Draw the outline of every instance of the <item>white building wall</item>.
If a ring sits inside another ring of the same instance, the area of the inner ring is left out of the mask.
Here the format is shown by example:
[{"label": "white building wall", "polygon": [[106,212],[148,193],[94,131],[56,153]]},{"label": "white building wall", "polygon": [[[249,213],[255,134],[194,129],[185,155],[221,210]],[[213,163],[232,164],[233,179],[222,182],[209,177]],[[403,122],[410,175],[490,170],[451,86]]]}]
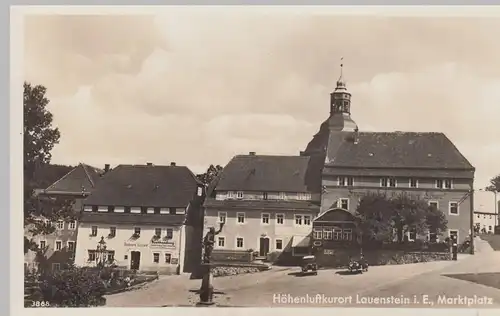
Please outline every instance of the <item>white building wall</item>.
[{"label": "white building wall", "polygon": [[[134,225],[80,223],[75,257],[75,264],[78,266],[93,266],[97,262],[89,262],[89,256],[88,251],[96,249],[99,241],[103,235],[108,250],[114,250],[114,256],[115,262],[118,266],[130,269],[131,259],[131,251],[140,251],[140,259],[139,270],[144,271],[157,271],[160,273],[175,273],[182,270],[181,264],[183,264],[184,258],[184,244],[181,240],[184,227],[174,226],[146,225],[138,226]],[[167,228],[173,229],[173,237],[168,245],[155,245],[151,242],[155,232],[155,228],[162,228],[162,240],[166,233]],[[133,240],[131,238],[134,232],[134,227],[140,227],[141,231],[140,238]],[[111,238],[107,236],[110,232],[110,227],[116,227],[116,236]],[[98,226],[97,236],[91,236],[91,232],[92,226]],[[153,262],[154,253],[159,253],[159,263]],[[165,262],[165,254],[170,254],[170,263]]]}]

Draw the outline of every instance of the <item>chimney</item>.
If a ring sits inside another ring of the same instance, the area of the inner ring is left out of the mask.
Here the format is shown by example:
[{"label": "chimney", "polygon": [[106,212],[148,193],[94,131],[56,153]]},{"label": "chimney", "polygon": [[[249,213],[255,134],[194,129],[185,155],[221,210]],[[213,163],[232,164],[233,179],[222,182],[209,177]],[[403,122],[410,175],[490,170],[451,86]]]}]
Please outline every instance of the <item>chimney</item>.
[{"label": "chimney", "polygon": [[251,156],[255,156],[256,154],[256,152],[249,152],[250,157]]},{"label": "chimney", "polygon": [[176,162],[172,162],[171,161],[170,166],[176,166]]},{"label": "chimney", "polygon": [[148,161],[147,166],[153,166],[153,165],[150,161],[149,163]]},{"label": "chimney", "polygon": [[107,173],[110,169],[110,164],[105,164],[104,169],[104,173]]}]

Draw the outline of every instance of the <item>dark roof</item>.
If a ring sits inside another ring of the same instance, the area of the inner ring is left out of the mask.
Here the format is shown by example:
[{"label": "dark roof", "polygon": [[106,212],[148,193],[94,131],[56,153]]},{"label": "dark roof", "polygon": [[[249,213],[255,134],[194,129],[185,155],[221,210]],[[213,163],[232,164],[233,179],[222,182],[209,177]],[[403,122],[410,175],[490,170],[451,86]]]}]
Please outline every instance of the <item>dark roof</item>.
[{"label": "dark roof", "polygon": [[267,210],[278,209],[276,210],[291,211],[304,210],[315,211],[319,211],[319,202],[317,203],[306,201],[282,201],[260,200],[218,200],[211,198],[206,200],[204,206],[213,208],[230,209],[232,208],[237,209]]},{"label": "dark roof", "polygon": [[98,183],[93,193],[84,202],[85,205],[119,206],[152,207],[186,207],[195,196],[199,182],[194,175],[187,167],[179,166],[120,165],[107,173]]},{"label": "dark roof", "polygon": [[[330,132],[326,165],[336,167],[392,168],[450,169],[470,170],[474,168],[448,138],[442,133],[395,132],[358,132],[342,133]],[[353,140],[357,138],[357,143]]]},{"label": "dark roof", "polygon": [[86,212],[82,212],[80,220],[81,222],[90,223],[99,223],[122,224],[133,224],[137,225],[146,224],[171,225],[182,225],[185,220],[185,215],[156,214],[136,214],[114,213],[104,213]]},{"label": "dark roof", "polygon": [[93,190],[96,184],[101,178],[102,170],[85,164],[80,163],[80,164],[58,180],[44,190],[44,193],[59,192],[80,192],[85,191],[89,192]]},{"label": "dark roof", "polygon": [[232,158],[231,160],[223,170],[216,186],[216,191],[257,191],[280,192],[310,192],[315,188],[317,188],[319,179],[313,179],[312,183],[308,183],[312,177],[308,176],[308,167],[310,164],[310,157],[302,156],[279,156],[257,155],[239,155]]}]

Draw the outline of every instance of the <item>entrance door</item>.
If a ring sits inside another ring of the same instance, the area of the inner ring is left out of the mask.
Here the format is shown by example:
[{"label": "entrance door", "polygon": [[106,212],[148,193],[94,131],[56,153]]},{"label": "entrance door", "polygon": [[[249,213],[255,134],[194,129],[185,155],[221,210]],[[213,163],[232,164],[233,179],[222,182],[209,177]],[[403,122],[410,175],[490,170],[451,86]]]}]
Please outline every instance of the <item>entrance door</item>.
[{"label": "entrance door", "polygon": [[261,237],[260,240],[260,248],[259,255],[262,257],[266,256],[269,252],[269,238]]},{"label": "entrance door", "polygon": [[140,261],[141,253],[138,251],[133,251],[131,252],[131,256],[130,269],[133,270],[139,270],[140,265]]}]

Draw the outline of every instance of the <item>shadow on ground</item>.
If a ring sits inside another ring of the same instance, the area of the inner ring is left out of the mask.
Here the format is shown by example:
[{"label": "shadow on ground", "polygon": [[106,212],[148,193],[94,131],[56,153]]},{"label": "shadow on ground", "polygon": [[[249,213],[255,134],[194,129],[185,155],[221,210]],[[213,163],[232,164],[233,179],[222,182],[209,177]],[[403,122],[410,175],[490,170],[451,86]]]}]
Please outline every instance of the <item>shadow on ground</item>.
[{"label": "shadow on ground", "polygon": [[287,274],[290,276],[300,277],[313,276],[318,276],[312,272],[310,272],[304,273],[300,271],[297,272],[291,272]]},{"label": "shadow on ground", "polygon": [[483,234],[479,236],[482,240],[487,241],[490,245],[495,251],[500,251],[500,235],[487,234]]},{"label": "shadow on ground", "polygon": [[444,274],[444,276],[456,279],[475,283],[495,288],[500,290],[500,273],[469,273],[465,274]]}]

